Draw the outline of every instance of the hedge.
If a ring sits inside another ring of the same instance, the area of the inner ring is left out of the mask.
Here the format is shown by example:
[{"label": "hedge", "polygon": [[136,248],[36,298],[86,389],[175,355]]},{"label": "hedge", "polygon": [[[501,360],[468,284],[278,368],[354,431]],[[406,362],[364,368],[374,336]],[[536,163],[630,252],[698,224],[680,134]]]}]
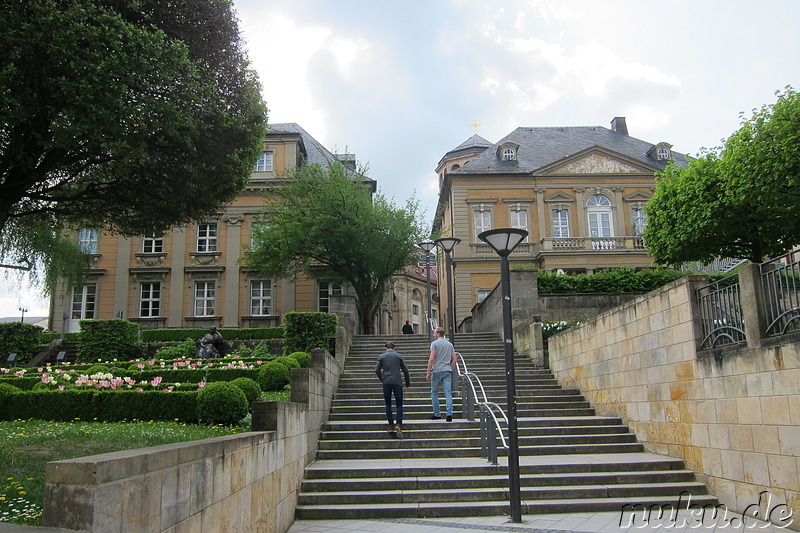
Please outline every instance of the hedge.
[{"label": "hedge", "polygon": [[[151,329],[143,330],[141,334],[143,342],[179,342],[184,341],[188,338],[195,339],[200,339],[208,332],[208,328],[166,328],[162,329]],[[246,340],[279,339],[283,337],[284,333],[284,327],[271,327],[267,328],[219,328],[218,331],[226,341],[233,340]]]},{"label": "hedge", "polygon": [[38,350],[42,329],[41,327],[19,322],[0,323],[0,364],[5,365],[9,354],[13,353],[17,353],[16,364],[19,366],[23,366],[35,356]]},{"label": "hedge", "polygon": [[137,324],[126,320],[113,319],[111,320],[80,320],[81,334],[77,357],[77,361],[82,363],[96,361],[100,359],[105,360],[134,358],[142,354],[139,342],[139,329]]},{"label": "hedge", "polygon": [[59,421],[71,421],[76,419],[104,421],[147,420],[177,420],[188,423],[198,423],[196,403],[197,391],[188,392],[81,390],[53,391],[43,390],[39,391],[26,391],[6,396],[5,408],[0,413],[0,419],[5,420],[26,419],[30,418]]},{"label": "hedge", "polygon": [[286,325],[286,329],[284,337],[284,354],[287,355],[297,351],[308,352],[315,348],[327,348],[330,339],[336,336],[336,328],[339,324],[339,319],[337,315],[329,313],[311,312],[306,313],[294,312],[285,313],[283,318]]}]

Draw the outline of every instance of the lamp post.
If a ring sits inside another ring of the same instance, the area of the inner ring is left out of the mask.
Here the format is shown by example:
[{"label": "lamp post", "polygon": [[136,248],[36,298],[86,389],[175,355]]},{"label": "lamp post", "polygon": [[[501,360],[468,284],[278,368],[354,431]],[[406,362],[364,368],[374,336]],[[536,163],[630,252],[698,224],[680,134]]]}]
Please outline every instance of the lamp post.
[{"label": "lamp post", "polygon": [[516,228],[500,228],[482,232],[477,236],[480,240],[486,242],[501,258],[501,279],[504,347],[507,397],[509,442],[508,464],[510,509],[512,522],[522,523],[521,512],[519,457],[515,381],[515,376],[513,356],[513,335],[511,319],[510,278],[508,257],[517,245],[528,235],[527,231]]},{"label": "lamp post", "polygon": [[430,251],[435,248],[435,243],[431,241],[425,241],[417,245],[425,252],[426,278],[426,296],[427,302],[426,325],[429,341],[432,341],[432,333],[430,321],[431,309],[431,299],[430,276]]},{"label": "lamp post", "polygon": [[24,306],[20,305],[18,308],[19,311],[21,311],[21,323],[24,323],[24,315],[28,310],[28,308]]},{"label": "lamp post", "polygon": [[448,323],[448,334],[450,342],[455,345],[454,333],[455,315],[455,308],[453,298],[453,282],[452,261],[451,253],[456,245],[462,241],[460,239],[452,237],[436,239],[434,242],[440,246],[445,253],[446,258],[447,292],[447,299],[448,307],[447,311]]}]

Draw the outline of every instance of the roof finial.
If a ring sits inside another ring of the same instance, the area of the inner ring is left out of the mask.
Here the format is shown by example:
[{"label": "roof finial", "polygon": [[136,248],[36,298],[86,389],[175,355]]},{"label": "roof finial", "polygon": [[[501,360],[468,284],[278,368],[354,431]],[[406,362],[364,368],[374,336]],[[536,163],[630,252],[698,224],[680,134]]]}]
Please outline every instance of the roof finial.
[{"label": "roof finial", "polygon": [[475,120],[472,124],[468,125],[473,128],[476,133],[478,128],[481,124]]}]

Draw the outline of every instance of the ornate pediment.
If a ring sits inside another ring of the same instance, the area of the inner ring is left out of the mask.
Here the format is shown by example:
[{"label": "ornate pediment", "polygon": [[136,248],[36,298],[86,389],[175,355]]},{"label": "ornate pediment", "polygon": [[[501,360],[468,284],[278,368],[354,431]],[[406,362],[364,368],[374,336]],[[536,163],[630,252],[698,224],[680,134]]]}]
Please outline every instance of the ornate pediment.
[{"label": "ornate pediment", "polygon": [[614,174],[651,173],[651,171],[635,165],[631,163],[604,153],[596,152],[592,152],[571,160],[552,169],[549,174]]},{"label": "ornate pediment", "polygon": [[544,198],[544,202],[571,202],[575,200],[575,198],[560,191],[554,194]]}]

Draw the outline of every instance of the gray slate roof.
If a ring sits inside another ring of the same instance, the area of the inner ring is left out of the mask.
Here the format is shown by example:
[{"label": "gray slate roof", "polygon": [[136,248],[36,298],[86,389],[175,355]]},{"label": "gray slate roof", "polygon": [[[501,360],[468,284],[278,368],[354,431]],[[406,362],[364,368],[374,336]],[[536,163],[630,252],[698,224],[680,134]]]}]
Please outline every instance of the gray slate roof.
[{"label": "gray slate roof", "polygon": [[[621,155],[657,170],[664,170],[668,161],[660,161],[646,154],[654,145],[601,126],[588,126],[586,127],[519,127],[504,138],[462,167],[451,172],[455,174],[503,173],[531,173],[588,149],[598,147]],[[507,142],[511,142],[519,145],[516,161],[501,161],[496,153],[497,147]],[[687,164],[685,155],[672,151],[672,157],[676,163],[683,166]]]},{"label": "gray slate roof", "polygon": [[277,124],[269,124],[267,128],[269,133],[275,133],[282,132],[298,134],[301,136],[306,151],[308,163],[316,163],[324,166],[331,162],[337,161],[336,156],[328,150],[296,123],[279,123]]}]

